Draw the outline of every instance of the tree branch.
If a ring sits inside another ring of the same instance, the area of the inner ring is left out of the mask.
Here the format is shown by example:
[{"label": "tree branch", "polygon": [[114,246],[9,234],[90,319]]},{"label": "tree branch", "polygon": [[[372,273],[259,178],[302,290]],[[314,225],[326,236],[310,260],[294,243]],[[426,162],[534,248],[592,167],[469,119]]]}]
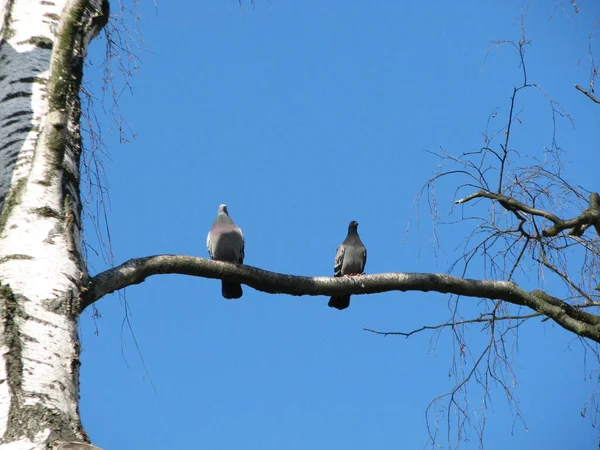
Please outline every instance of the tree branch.
[{"label": "tree branch", "polygon": [[531,318],[537,317],[541,317],[542,313],[533,313],[528,315],[506,316],[493,317],[489,314],[485,314],[484,316],[478,318],[461,320],[454,322],[443,323],[435,325],[426,325],[408,332],[392,331],[380,331],[363,327],[363,330],[374,334],[386,336],[391,335],[398,335],[406,337],[409,337],[420,332],[430,330],[439,330],[444,328],[453,327],[475,323],[481,323],[488,325],[496,321],[513,320],[524,321]]},{"label": "tree branch", "polygon": [[582,311],[541,291],[526,292],[514,283],[507,281],[498,281],[465,279],[442,274],[424,273],[388,273],[347,277],[309,277],[280,274],[245,265],[239,265],[196,257],[180,255],[158,255],[141,258],[132,259],[119,266],[101,273],[92,278],[82,292],[80,307],[81,311],[102,297],[119,289],[142,282],[149,276],[160,274],[179,274],[240,282],[260,291],[273,294],[278,293],[292,295],[328,296],[343,294],[369,294],[393,291],[414,291],[448,293],[469,297],[494,299],[528,307],[551,318],[562,327],[579,335],[600,342],[600,317]]},{"label": "tree branch", "polygon": [[600,105],[600,99],[597,98],[592,94],[583,88],[579,85],[575,85],[575,88],[579,91],[583,93],[585,95],[590,99],[596,103],[599,103]]},{"label": "tree branch", "polygon": [[575,236],[579,236],[591,225],[595,226],[597,230],[600,226],[600,222],[599,193],[594,193],[590,194],[590,207],[575,218],[564,220],[552,213],[541,209],[534,208],[511,197],[505,195],[482,190],[476,192],[453,202],[457,204],[465,203],[476,198],[486,198],[498,201],[503,207],[509,211],[518,211],[545,218],[552,222],[554,226],[542,231],[542,235],[546,237],[555,236],[567,229],[572,228],[571,234]]}]

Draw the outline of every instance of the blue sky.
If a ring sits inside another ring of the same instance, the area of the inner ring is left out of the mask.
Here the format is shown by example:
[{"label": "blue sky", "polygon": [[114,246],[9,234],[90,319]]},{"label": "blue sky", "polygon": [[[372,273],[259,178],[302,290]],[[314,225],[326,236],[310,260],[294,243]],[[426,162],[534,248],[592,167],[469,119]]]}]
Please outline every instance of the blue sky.
[{"label": "blue sky", "polygon": [[[499,128],[505,120],[513,87],[521,81],[517,56],[506,46],[487,55],[491,41],[520,39],[520,2],[465,1],[460,8],[448,2],[257,1],[255,8],[232,1],[211,1],[143,3],[138,10],[143,41],[137,51],[141,68],[119,100],[122,113],[137,137],[128,144],[119,144],[116,125],[98,111],[109,156],[104,158],[110,202],[109,217],[115,261],[161,253],[207,256],[205,238],[220,203],[228,203],[230,214],[246,235],[246,264],[278,272],[317,276],[332,275],[335,249],[344,238],[349,220],[356,220],[369,253],[366,272],[448,272],[471,228],[461,224],[437,229],[443,249],[433,247],[430,213],[424,204],[408,219],[418,191],[439,166],[432,153],[442,149],[456,154],[481,147],[488,116],[497,108]],[[453,387],[451,333],[384,338],[362,330],[407,331],[449,319],[447,296],[409,292],[353,297],[350,309],[341,312],[327,307],[327,298],[272,296],[246,288],[240,301],[223,300],[218,281],[180,276],[160,276],[125,291],[135,342],[125,323],[125,299],[114,294],[96,303],[102,318],[94,320],[89,310],[81,319],[82,356],[81,415],[94,444],[106,449],[309,449],[422,448],[428,438],[424,413],[430,401]],[[582,346],[574,336],[549,322],[534,321],[520,329],[514,363],[520,406],[527,428],[513,418],[502,391],[494,388],[487,408],[486,448],[596,448],[597,432],[580,412],[596,387],[593,358],[585,366]],[[573,14],[568,2],[532,2],[526,21],[528,75],[572,115],[574,125],[559,119],[556,138],[564,151],[565,173],[573,183],[597,190],[597,149],[600,138],[600,108],[572,87],[588,81],[587,36],[600,11],[595,0],[577,2],[582,13]],[[528,91],[518,105],[523,122],[515,128],[513,145],[522,152],[539,157],[552,138],[552,119],[544,95]],[[104,42],[92,44],[87,79],[100,97]],[[488,335],[476,326],[467,334],[473,351],[485,344]],[[448,214],[454,188],[443,184],[438,197],[444,216]],[[481,416],[481,393],[472,387],[472,417]],[[92,274],[106,269],[107,263],[89,251]],[[87,241],[98,250],[91,221],[87,222]],[[461,448],[478,448],[477,437],[471,434]],[[525,289],[538,288],[534,275],[522,281]],[[560,287],[549,280],[543,287],[560,296]],[[477,315],[477,299],[463,299],[466,305]],[[477,268],[469,276],[482,276]]]}]

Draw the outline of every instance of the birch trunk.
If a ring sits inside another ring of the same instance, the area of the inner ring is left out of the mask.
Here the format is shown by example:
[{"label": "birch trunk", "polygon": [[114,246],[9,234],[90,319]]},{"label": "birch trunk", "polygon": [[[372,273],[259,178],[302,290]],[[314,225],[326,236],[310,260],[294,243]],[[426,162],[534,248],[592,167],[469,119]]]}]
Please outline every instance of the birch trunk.
[{"label": "birch trunk", "polygon": [[84,58],[88,43],[108,20],[108,3],[98,0],[0,0],[0,317],[0,449],[94,448],[83,444],[89,441],[79,418],[79,344],[77,322],[80,289],[87,275],[80,248],[79,160],[81,151],[79,91]]}]

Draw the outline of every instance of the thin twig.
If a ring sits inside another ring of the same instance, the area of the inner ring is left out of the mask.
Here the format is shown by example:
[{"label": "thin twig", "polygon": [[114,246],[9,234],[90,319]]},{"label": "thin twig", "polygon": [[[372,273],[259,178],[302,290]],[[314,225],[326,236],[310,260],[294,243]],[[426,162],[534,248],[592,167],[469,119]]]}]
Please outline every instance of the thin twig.
[{"label": "thin twig", "polygon": [[536,317],[543,316],[540,312],[527,315],[510,316],[490,317],[482,317],[474,319],[461,320],[456,322],[445,323],[436,325],[426,326],[407,332],[401,332],[397,331],[391,332],[384,332],[367,328],[363,328],[363,331],[367,331],[379,335],[387,336],[390,335],[399,335],[407,337],[420,332],[428,330],[436,330],[449,327],[453,327],[466,324],[477,323],[484,323],[489,324],[494,321],[515,320],[525,320]]}]

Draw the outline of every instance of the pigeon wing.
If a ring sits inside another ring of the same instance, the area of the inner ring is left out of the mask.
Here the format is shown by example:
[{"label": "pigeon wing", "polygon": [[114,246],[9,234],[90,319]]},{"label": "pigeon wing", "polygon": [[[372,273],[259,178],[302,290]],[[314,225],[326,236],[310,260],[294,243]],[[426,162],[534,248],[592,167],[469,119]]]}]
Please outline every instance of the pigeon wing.
[{"label": "pigeon wing", "polygon": [[334,277],[338,277],[342,276],[342,270],[344,258],[345,251],[345,247],[342,243],[337,249],[335,257],[334,266]]}]

